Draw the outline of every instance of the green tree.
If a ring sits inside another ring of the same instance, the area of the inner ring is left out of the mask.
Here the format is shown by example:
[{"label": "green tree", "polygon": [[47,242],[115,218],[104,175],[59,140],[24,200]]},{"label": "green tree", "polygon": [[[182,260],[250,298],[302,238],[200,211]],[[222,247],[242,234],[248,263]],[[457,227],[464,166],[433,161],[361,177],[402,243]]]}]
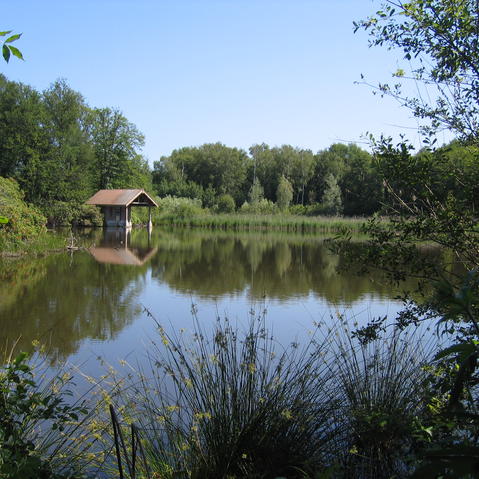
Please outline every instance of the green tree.
[{"label": "green tree", "polygon": [[154,181],[158,186],[163,180],[176,182],[180,189],[191,186],[192,182],[201,187],[203,203],[208,206],[215,203],[211,193],[215,196],[223,194],[230,194],[238,205],[245,200],[244,186],[248,171],[249,159],[243,150],[228,147],[220,143],[206,144],[199,147],[187,147],[176,150],[168,157],[163,157],[155,166]]},{"label": "green tree", "polygon": [[331,215],[338,215],[342,213],[343,208],[341,196],[341,191],[338,184],[337,180],[334,175],[331,173],[326,176],[325,182],[326,184],[324,193],[322,199],[322,205],[326,214]]},{"label": "green tree", "polygon": [[277,201],[277,205],[281,211],[286,211],[293,198],[293,188],[288,180],[282,175],[279,182],[276,194]]},{"label": "green tree", "polygon": [[262,185],[258,178],[255,178],[249,194],[249,200],[251,205],[255,205],[261,201],[264,197],[264,190]]},{"label": "green tree", "polygon": [[96,108],[91,111],[90,118],[90,135],[95,155],[94,182],[96,189],[135,187],[135,178],[131,170],[135,171],[135,160],[140,171],[145,167],[144,163],[138,161],[138,151],[144,144],[144,137],[135,126],[125,118],[119,110],[110,108]]},{"label": "green tree", "polygon": [[49,146],[42,159],[42,164],[37,166],[42,179],[33,196],[31,187],[27,188],[31,196],[32,202],[49,204],[54,201],[62,201],[80,203],[92,193],[91,180],[91,174],[93,159],[93,152],[88,140],[86,129],[88,118],[88,108],[82,95],[74,90],[63,80],[58,80],[42,93],[42,98],[45,110],[46,122],[44,128],[49,142]]},{"label": "green tree", "polygon": [[[430,447],[422,451],[424,462],[413,477],[475,477],[479,466],[478,374],[479,312],[479,243],[476,232],[477,224],[474,201],[475,189],[468,186],[464,196],[456,192],[461,180],[453,171],[446,175],[456,154],[448,155],[447,149],[434,150],[434,133],[441,128],[447,129],[472,150],[460,152],[460,162],[469,170],[471,162],[477,164],[479,95],[478,4],[472,0],[412,0],[408,2],[383,1],[381,10],[367,20],[357,23],[356,28],[364,28],[371,33],[371,44],[400,50],[412,67],[409,72],[400,69],[395,76],[412,80],[427,91],[411,97],[404,94],[401,84],[377,86],[382,93],[395,96],[420,119],[426,120],[424,126],[428,148],[416,155],[412,155],[412,148],[405,140],[396,145],[389,139],[382,139],[375,144],[375,155],[386,168],[385,180],[395,213],[389,226],[373,220],[367,229],[371,237],[365,260],[390,272],[392,280],[405,277],[404,264],[412,265],[416,276],[422,279],[417,296],[405,295],[407,308],[396,318],[400,327],[434,318],[453,344],[437,354],[426,399],[427,407],[435,412],[421,430],[427,429]],[[420,260],[417,243],[441,245],[445,261]],[[452,270],[451,255],[461,264],[462,272]],[[424,295],[424,282],[433,287],[434,295]],[[359,331],[367,336],[374,329]],[[442,176],[444,185],[437,185]]]},{"label": "green tree", "polygon": [[[413,0],[406,2],[389,0],[381,2],[381,9],[365,20],[355,23],[355,30],[363,29],[370,33],[370,46],[383,46],[392,50],[396,49],[401,52],[405,61],[394,74],[394,84],[380,84],[376,86],[382,94],[391,95],[401,101],[403,105],[411,109],[416,117],[427,120],[424,128],[427,133],[442,128],[456,132],[465,138],[477,138],[479,130],[478,114],[479,92],[479,63],[478,34],[479,10],[476,0]],[[408,91],[416,92],[422,84],[423,89],[418,94],[408,95]],[[413,89],[404,88],[404,83],[412,82]]]}]

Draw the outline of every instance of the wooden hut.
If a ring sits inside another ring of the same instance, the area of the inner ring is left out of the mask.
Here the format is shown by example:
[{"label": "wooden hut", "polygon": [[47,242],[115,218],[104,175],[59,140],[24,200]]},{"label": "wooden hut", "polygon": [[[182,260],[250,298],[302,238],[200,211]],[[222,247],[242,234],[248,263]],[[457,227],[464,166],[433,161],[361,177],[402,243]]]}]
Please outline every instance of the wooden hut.
[{"label": "wooden hut", "polygon": [[93,205],[101,207],[104,215],[104,225],[108,227],[124,227],[128,228],[132,226],[131,217],[131,208],[136,206],[149,208],[149,219],[148,226],[151,227],[151,207],[156,207],[158,206],[152,198],[142,189],[111,189],[107,190],[100,190],[87,201],[86,204]]}]

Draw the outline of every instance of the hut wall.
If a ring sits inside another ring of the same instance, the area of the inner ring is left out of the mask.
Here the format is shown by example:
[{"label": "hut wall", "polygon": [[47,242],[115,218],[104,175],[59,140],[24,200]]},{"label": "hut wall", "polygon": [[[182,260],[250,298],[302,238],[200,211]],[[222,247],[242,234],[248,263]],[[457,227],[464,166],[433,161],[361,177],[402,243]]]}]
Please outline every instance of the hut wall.
[{"label": "hut wall", "polygon": [[130,207],[122,206],[106,206],[103,208],[104,216],[104,222],[105,226],[110,227],[131,227],[131,212]]}]

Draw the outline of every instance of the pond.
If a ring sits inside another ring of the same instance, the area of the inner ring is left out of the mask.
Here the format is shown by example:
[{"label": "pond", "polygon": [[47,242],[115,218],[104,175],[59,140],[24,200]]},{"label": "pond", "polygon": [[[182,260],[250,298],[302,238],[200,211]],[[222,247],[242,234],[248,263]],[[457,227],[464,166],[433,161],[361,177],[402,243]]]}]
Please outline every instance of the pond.
[{"label": "pond", "polygon": [[373,317],[395,314],[402,306],[395,298],[398,292],[391,287],[381,273],[359,275],[318,236],[284,235],[277,233],[233,233],[192,230],[136,230],[131,231],[95,229],[76,234],[82,250],[52,254],[44,257],[4,260],[0,264],[0,344],[5,345],[17,341],[17,348],[29,351],[35,339],[45,344],[47,357],[52,366],[66,360],[80,365],[90,374],[99,375],[99,358],[113,365],[122,359],[142,362],[151,339],[156,337],[156,324],[149,313],[166,328],[192,330],[193,310],[201,324],[211,325],[217,317],[226,317],[246,327],[251,315],[266,311],[267,321],[279,343],[288,344],[302,336],[315,321],[334,323],[340,314],[352,322],[364,322]]}]

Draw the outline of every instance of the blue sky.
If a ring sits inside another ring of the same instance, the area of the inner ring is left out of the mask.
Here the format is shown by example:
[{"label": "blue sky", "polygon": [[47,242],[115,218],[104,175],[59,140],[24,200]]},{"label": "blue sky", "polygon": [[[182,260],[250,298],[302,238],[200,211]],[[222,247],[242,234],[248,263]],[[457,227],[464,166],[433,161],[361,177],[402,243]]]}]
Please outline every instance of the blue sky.
[{"label": "blue sky", "polygon": [[29,84],[40,90],[45,89],[57,78],[64,78],[72,88],[82,93],[91,107],[116,107],[145,134],[146,142],[143,152],[151,163],[177,148],[217,141],[246,149],[253,144],[263,142],[273,145],[289,144],[318,151],[335,142],[361,142],[365,132],[397,136],[401,131],[417,142],[416,121],[392,100],[373,96],[369,87],[354,84],[363,72],[370,81],[386,81],[400,64],[400,54],[381,49],[369,49],[365,32],[354,34],[352,22],[372,14],[380,3],[375,0],[251,0],[20,0],[4,3],[0,28],[24,33],[16,45],[23,52],[26,62],[0,63],[0,71],[10,79]]}]

